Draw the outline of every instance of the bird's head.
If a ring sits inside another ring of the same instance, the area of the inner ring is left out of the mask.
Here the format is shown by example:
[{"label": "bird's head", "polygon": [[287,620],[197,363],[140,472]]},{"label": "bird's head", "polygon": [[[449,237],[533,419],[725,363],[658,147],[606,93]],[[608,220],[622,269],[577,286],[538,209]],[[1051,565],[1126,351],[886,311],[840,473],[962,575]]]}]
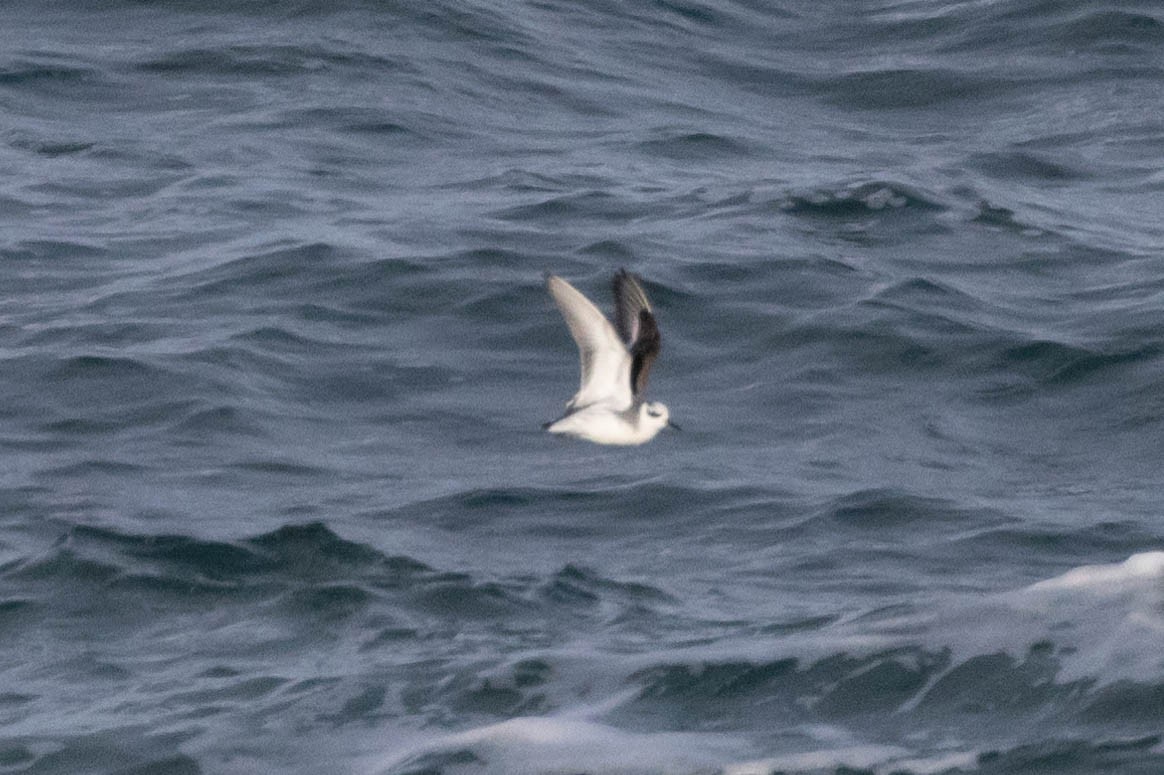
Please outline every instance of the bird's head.
[{"label": "bird's head", "polygon": [[658,428],[669,427],[679,430],[678,426],[674,425],[670,420],[670,416],[668,408],[664,404],[657,402],[651,402],[643,404],[640,410],[641,421],[648,426]]}]

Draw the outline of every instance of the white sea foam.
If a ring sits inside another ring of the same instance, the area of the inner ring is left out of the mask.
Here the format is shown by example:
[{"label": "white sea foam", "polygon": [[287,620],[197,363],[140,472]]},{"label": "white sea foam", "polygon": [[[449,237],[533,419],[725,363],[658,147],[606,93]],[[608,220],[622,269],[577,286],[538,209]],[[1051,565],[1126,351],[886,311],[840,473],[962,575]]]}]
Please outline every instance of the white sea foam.
[{"label": "white sea foam", "polygon": [[1093,565],[1076,568],[1057,577],[1036,583],[1026,589],[1033,593],[1078,590],[1104,595],[1118,594],[1139,589],[1151,590],[1151,582],[1164,581],[1164,550],[1133,555],[1122,563],[1107,565]]},{"label": "white sea foam", "polygon": [[818,773],[833,773],[842,768],[867,770],[879,775],[895,772],[908,772],[912,775],[934,775],[960,769],[972,769],[976,764],[978,754],[971,752],[958,752],[929,757],[913,757],[905,750],[895,746],[867,745],[790,754],[728,765],[722,769],[722,775],[769,775],[773,772]]},{"label": "white sea foam", "polygon": [[1009,597],[1018,610],[1043,618],[1053,640],[1072,647],[1075,653],[1064,659],[1063,679],[1096,678],[1105,684],[1119,679],[1157,681],[1164,672],[1164,654],[1159,647],[1164,635],[1164,551],[1135,554],[1121,564],[1080,566],[1054,578],[1033,584]]},{"label": "white sea foam", "polygon": [[[1159,646],[1164,634],[1164,551],[1135,554],[1119,564],[1082,566],[1025,587],[985,597],[959,600],[939,609],[909,612],[876,623],[843,621],[822,630],[779,638],[754,639],[626,657],[612,674],[608,656],[602,662],[610,679],[590,702],[549,717],[516,719],[414,742],[388,760],[378,762],[374,772],[401,772],[428,760],[467,751],[474,757],[463,771],[520,775],[586,772],[607,775],[687,774],[762,775],[772,772],[831,773],[840,767],[863,769],[881,775],[901,770],[921,775],[974,768],[977,754],[952,740],[947,750],[922,753],[891,745],[865,744],[841,727],[811,725],[785,731],[813,748],[774,755],[745,730],[732,734],[626,731],[598,722],[636,695],[619,677],[665,662],[686,663],[695,671],[718,660],[748,659],[759,663],[792,656],[805,663],[840,652],[856,656],[919,641],[926,649],[951,649],[951,669],[978,655],[1006,652],[1020,659],[1034,643],[1051,642],[1060,665],[1055,682],[1088,679],[1104,684],[1119,680],[1158,681],[1164,672],[1164,655]],[[574,668],[584,673],[593,668],[586,654],[574,654]],[[901,708],[906,710],[925,695],[924,688]]]},{"label": "white sea foam", "polygon": [[392,772],[423,756],[469,750],[480,762],[480,772],[513,775],[591,772],[612,775],[645,775],[657,773],[697,773],[717,770],[749,747],[748,742],[729,736],[694,733],[632,733],[590,721],[552,717],[528,717],[513,719],[441,737],[381,764],[377,772]]},{"label": "white sea foam", "polygon": [[697,733],[632,733],[591,721],[550,717],[513,719],[437,738],[378,765],[375,772],[388,773],[408,769],[424,757],[468,751],[475,757],[467,771],[511,775],[549,775],[585,772],[606,775],[705,775],[712,772],[724,775],[767,775],[774,771],[806,773],[832,773],[842,767],[870,770],[879,775],[904,769],[920,775],[973,766],[976,755],[964,751],[922,758],[899,746],[846,744],[764,758],[746,759],[753,745],[738,736]]}]

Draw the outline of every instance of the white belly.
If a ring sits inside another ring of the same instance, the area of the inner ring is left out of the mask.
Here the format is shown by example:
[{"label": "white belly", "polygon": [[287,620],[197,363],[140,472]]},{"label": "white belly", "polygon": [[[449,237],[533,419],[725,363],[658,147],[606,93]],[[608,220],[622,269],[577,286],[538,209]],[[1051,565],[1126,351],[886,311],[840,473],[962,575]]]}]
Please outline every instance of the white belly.
[{"label": "white belly", "polygon": [[601,444],[614,445],[638,445],[650,440],[657,432],[658,428],[646,428],[629,423],[622,414],[613,412],[605,407],[598,406],[581,410],[561,419],[549,426],[548,432],[571,436]]}]

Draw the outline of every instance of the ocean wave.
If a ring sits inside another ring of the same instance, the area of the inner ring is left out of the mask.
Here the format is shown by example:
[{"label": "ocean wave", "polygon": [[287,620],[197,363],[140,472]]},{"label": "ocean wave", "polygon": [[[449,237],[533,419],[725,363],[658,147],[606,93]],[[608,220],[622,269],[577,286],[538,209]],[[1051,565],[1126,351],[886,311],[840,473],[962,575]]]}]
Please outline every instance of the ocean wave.
[{"label": "ocean wave", "polygon": [[529,204],[519,205],[494,212],[491,217],[506,221],[548,223],[574,223],[589,221],[596,221],[613,224],[623,224],[648,214],[653,210],[646,203],[618,194],[596,190],[553,197]]},{"label": "ocean wave", "polygon": [[358,579],[389,587],[403,579],[428,573],[430,568],[408,557],[384,555],[364,545],[342,539],[320,523],[289,526],[239,542],[212,541],[179,535],[148,535],[128,533],[114,529],[76,525],[45,555],[8,564],[4,574],[13,578],[44,580],[81,576],[95,581],[112,583],[147,572],[155,579],[170,579],[178,584],[210,582],[217,591],[225,586],[240,589],[253,580],[260,587],[273,582],[283,585],[317,582],[327,584]]},{"label": "ocean wave", "polygon": [[732,158],[749,156],[757,152],[746,140],[723,134],[707,132],[673,132],[662,138],[644,141],[639,144],[639,148],[646,153],[679,160]]},{"label": "ocean wave", "polygon": [[1008,78],[944,67],[859,70],[825,78],[815,78],[814,89],[838,104],[868,110],[896,110],[940,107],[959,102],[972,102],[1018,90],[1021,84]]},{"label": "ocean wave", "polygon": [[376,771],[388,775],[414,775],[444,771],[451,767],[477,769],[486,772],[531,773],[581,769],[595,773],[699,772],[721,764],[731,744],[714,735],[664,733],[648,734],[633,733],[583,720],[544,718],[519,718],[443,737],[415,751],[383,763]]},{"label": "ocean wave", "polygon": [[1120,345],[1106,351],[1092,347],[1055,341],[1030,341],[1001,348],[996,355],[995,371],[1029,378],[1041,385],[1051,387],[1066,386],[1101,377],[1110,378],[1114,373],[1125,372],[1129,367],[1159,360],[1164,348],[1154,344],[1146,344],[1125,349]]},{"label": "ocean wave", "polygon": [[20,87],[46,82],[51,84],[60,83],[72,83],[99,80],[99,71],[89,67],[23,60],[4,64],[0,68],[0,85],[8,87]]},{"label": "ocean wave", "polygon": [[942,211],[948,208],[937,195],[926,192],[913,186],[891,181],[869,181],[864,182],[821,187],[810,191],[790,194],[778,204],[781,210],[792,215],[818,218],[841,219],[868,216],[881,213],[888,214],[901,210]]},{"label": "ocean wave", "polygon": [[799,751],[753,759],[745,753],[753,746],[744,738],[697,732],[632,732],[590,721],[565,718],[520,718],[439,737],[426,744],[416,744],[413,751],[372,766],[375,772],[387,775],[415,775],[444,772],[537,773],[580,770],[597,775],[719,772],[725,775],[771,775],[776,772],[803,775],[832,775],[836,773],[899,773],[903,775],[932,775],[955,772],[1001,775],[1050,768],[1057,772],[1080,774],[1115,768],[1126,762],[1164,761],[1155,751],[1161,739],[1158,735],[1090,741],[1054,737],[1040,744],[976,750],[954,742],[922,754],[913,742],[891,745],[842,741],[806,740]]},{"label": "ocean wave", "polygon": [[216,48],[200,48],[169,52],[162,56],[137,62],[137,67],[142,71],[169,74],[208,74],[234,76],[293,76],[305,73],[313,73],[325,68],[350,69],[363,72],[367,68],[391,71],[399,68],[399,61],[361,52],[337,50],[336,46],[289,45],[265,44],[260,46],[252,45],[233,45]]},{"label": "ocean wave", "polygon": [[1133,53],[1144,51],[1144,46],[1153,46],[1164,42],[1164,19],[1150,13],[1134,10],[1119,8],[1116,2],[1110,7],[1091,7],[1059,23],[1050,32],[1050,38],[1068,45],[1081,48],[1101,49],[1106,52]]}]

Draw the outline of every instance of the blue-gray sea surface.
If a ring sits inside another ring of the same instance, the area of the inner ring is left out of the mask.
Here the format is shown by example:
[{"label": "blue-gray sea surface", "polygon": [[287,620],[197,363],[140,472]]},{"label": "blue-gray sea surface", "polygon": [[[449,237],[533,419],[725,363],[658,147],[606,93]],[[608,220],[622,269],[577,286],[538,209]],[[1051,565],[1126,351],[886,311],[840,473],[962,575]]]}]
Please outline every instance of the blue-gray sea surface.
[{"label": "blue-gray sea surface", "polygon": [[[378,773],[403,774],[1164,773],[1164,8],[1154,0],[649,0],[425,1],[9,0],[0,18],[0,773]],[[557,272],[608,308],[610,275],[622,265],[644,276],[665,341],[648,390],[684,429],[629,450],[560,439],[540,430],[577,388],[577,352],[541,278]]]}]

